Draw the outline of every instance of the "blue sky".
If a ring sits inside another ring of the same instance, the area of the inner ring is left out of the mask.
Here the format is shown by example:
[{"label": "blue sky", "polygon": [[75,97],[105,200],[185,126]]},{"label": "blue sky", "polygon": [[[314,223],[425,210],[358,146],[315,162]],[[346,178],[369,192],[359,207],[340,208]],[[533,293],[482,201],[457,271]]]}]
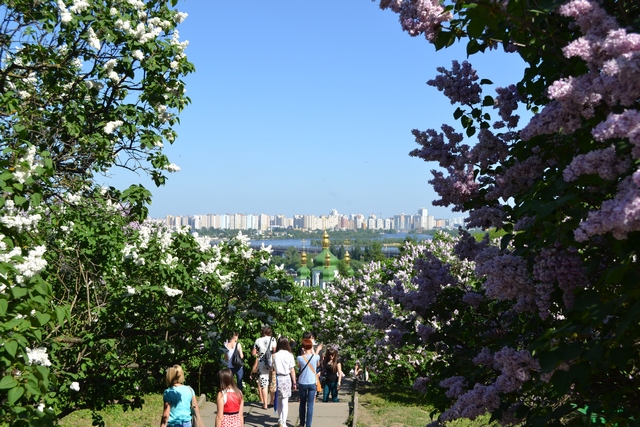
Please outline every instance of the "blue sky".
[{"label": "blue sky", "polygon": [[[170,175],[166,185],[157,189],[147,178],[120,173],[111,183],[121,188],[140,182],[154,193],[149,215],[156,217],[213,213],[324,214],[335,208],[341,213],[382,214],[383,218],[398,213],[416,213],[421,206],[440,219],[461,215],[446,208],[431,206],[437,197],[427,182],[435,165],[407,156],[416,146],[411,129],[439,128],[443,122],[453,124],[452,114],[456,107],[426,81],[434,77],[438,66],[450,67],[452,59],[466,60],[464,44],[437,52],[423,37],[413,38],[401,30],[396,13],[379,10],[378,3],[367,0],[284,1],[276,2],[257,1],[184,0],[176,7],[190,15],[179,27],[180,39],[191,42],[185,52],[197,71],[186,78],[187,94],[193,102],[181,113],[177,140],[172,146],[164,145],[171,161],[181,167],[181,171]],[[481,78],[490,78],[498,87],[519,81],[524,66],[519,57],[495,51],[469,58]]]}]

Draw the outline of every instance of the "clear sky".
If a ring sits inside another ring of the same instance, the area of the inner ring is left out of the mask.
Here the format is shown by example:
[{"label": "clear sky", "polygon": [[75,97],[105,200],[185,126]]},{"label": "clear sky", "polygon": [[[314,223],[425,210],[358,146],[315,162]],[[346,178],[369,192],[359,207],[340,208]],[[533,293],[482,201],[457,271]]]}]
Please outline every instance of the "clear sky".
[{"label": "clear sky", "polygon": [[[173,146],[165,145],[170,160],[182,169],[170,176],[166,185],[157,189],[148,178],[121,173],[110,183],[120,188],[140,182],[154,193],[150,216],[205,214],[209,213],[326,214],[335,207],[340,213],[382,214],[383,218],[399,213],[414,214],[422,206],[439,219],[461,215],[431,204],[437,197],[427,182],[435,165],[407,155],[416,146],[411,129],[439,128],[443,122],[453,124],[452,114],[456,107],[426,81],[434,77],[438,66],[450,67],[452,59],[466,60],[465,45],[437,51],[422,37],[413,38],[402,31],[396,14],[378,9],[378,3],[367,0],[326,0],[319,2],[284,0],[276,2],[260,1],[182,0],[176,8],[190,15],[179,27],[181,40],[190,40],[186,54],[197,70],[186,78],[187,94],[193,102],[180,114],[179,136]],[[524,67],[519,57],[495,51],[469,58],[481,78],[490,78],[498,87],[519,81]]]}]

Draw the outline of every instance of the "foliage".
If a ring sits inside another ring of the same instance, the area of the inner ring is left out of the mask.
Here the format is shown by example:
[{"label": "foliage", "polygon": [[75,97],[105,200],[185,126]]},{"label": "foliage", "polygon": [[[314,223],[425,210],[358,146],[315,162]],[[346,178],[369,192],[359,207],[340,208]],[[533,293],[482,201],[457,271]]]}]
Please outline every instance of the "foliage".
[{"label": "foliage", "polygon": [[[435,356],[424,365],[414,387],[427,393],[441,415],[437,424],[461,418],[473,418],[489,413],[502,424],[549,425],[586,424],[596,412],[609,423],[627,424],[638,418],[640,306],[637,261],[640,185],[638,123],[640,27],[639,3],[623,0],[566,0],[534,1],[528,0],[455,2],[382,0],[380,6],[398,13],[404,30],[413,36],[423,35],[439,49],[466,40],[468,55],[499,48],[518,55],[528,64],[520,82],[496,90],[496,97],[482,93],[492,82],[479,77],[469,62],[453,62],[451,69],[438,68],[439,76],[427,82],[445,94],[456,107],[453,115],[465,133],[445,124],[439,130],[412,131],[420,147],[410,154],[441,166],[430,181],[441,198],[433,203],[469,213],[467,226],[498,229],[505,233],[500,242],[478,241],[465,232],[450,253],[472,264],[473,274],[462,278],[448,271],[456,262],[442,265],[428,254],[416,256],[410,287],[388,286],[390,298],[417,323],[406,325],[406,318],[387,314],[383,305],[378,316],[387,319],[375,326],[397,340],[398,352],[415,345],[426,346]],[[517,109],[525,107],[536,115],[523,127]],[[473,147],[462,142],[478,137]]]},{"label": "foliage", "polygon": [[[69,201],[91,193],[91,179],[95,174],[104,172],[114,165],[148,172],[158,185],[165,181],[164,173],[178,170],[162,153],[163,141],[173,142],[176,135],[172,128],[177,121],[176,115],[188,102],[181,77],[194,69],[183,53],[187,43],[180,42],[175,27],[186,16],[174,10],[164,1],[122,3],[117,9],[106,3],[76,1],[69,6],[63,2],[18,0],[3,3],[0,45],[0,129],[1,153],[0,250],[0,324],[3,332],[0,353],[2,380],[0,384],[0,425],[38,425],[51,423],[58,402],[64,406],[70,385],[78,387],[71,377],[52,373],[60,367],[54,355],[57,335],[72,322],[72,307],[65,303],[59,304],[55,295],[59,288],[57,281],[40,274],[48,265],[50,239],[40,221],[56,222],[53,211],[63,209]],[[148,198],[144,190],[134,188],[121,194],[130,216],[138,219],[145,217]]]},{"label": "foliage", "polygon": [[215,375],[221,364],[221,345],[230,330],[238,330],[248,350],[264,323],[278,328],[281,322],[308,328],[314,315],[308,310],[307,297],[282,270],[271,264],[270,248],[251,249],[245,236],[238,234],[212,248],[208,239],[189,234],[185,229],[172,233],[160,225],[145,221],[151,192],[137,185],[123,191],[95,186],[94,178],[116,166],[149,174],[157,185],[165,183],[166,173],[180,170],[163,153],[164,143],[174,143],[177,115],[189,102],[181,79],[194,69],[183,54],[188,42],[181,42],[176,27],[187,15],[174,9],[176,0],[126,1],[119,2],[17,0],[3,3],[0,80],[0,169],[0,337],[0,426],[52,425],[58,418],[84,407],[92,411],[95,425],[105,424],[99,410],[116,401],[126,408],[139,408],[145,393],[162,391],[165,367],[181,362],[198,392],[215,392]]}]

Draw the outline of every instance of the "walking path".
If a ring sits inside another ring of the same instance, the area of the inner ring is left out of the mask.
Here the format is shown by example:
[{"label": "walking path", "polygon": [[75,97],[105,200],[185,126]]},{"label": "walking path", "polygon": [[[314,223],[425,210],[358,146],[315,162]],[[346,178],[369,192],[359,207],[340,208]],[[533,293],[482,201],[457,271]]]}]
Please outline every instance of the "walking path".
[{"label": "walking path", "polygon": [[[353,393],[354,381],[345,377],[342,382],[342,386],[339,391],[339,402],[323,402],[321,397],[315,402],[312,423],[313,427],[339,427],[345,425],[349,416]],[[262,409],[260,402],[245,402],[244,409],[245,427],[277,426],[277,416],[274,412],[273,408],[267,409]],[[200,410],[204,423],[205,427],[214,427],[217,408],[215,402],[205,402],[200,405]],[[298,427],[298,422],[299,405],[297,392],[294,392],[289,402],[288,422],[287,427]]]}]

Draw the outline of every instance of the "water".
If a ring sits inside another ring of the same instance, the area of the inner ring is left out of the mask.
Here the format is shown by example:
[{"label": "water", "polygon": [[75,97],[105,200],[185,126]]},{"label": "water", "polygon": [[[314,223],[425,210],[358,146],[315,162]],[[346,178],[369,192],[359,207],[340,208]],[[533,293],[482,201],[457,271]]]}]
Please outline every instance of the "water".
[{"label": "water", "polygon": [[[315,239],[287,239],[265,240],[251,240],[250,245],[255,248],[260,248],[264,243],[264,246],[283,247],[295,247],[298,249],[314,249],[318,251],[322,250],[320,246],[311,245],[311,241],[321,241],[320,237]],[[428,234],[393,233],[395,234],[383,234],[379,237],[371,239],[373,240],[392,239],[405,239],[406,237],[410,237],[419,241],[426,240],[431,240],[432,236]]]}]

